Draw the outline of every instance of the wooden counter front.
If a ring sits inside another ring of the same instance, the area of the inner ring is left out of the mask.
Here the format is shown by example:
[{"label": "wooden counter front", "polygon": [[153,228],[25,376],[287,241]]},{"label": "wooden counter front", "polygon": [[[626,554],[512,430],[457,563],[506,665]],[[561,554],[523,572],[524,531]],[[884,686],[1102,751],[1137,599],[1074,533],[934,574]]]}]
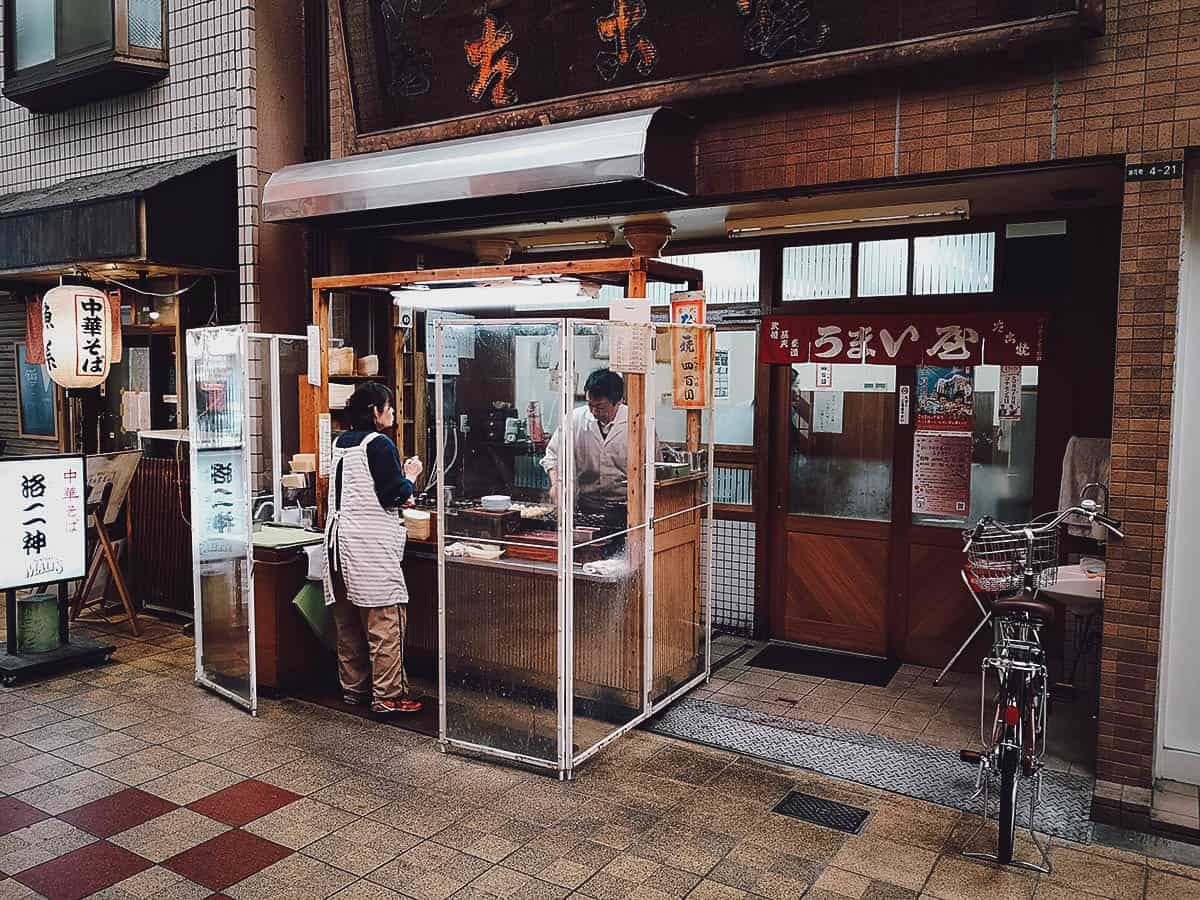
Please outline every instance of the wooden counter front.
[{"label": "wooden counter front", "polygon": [[[547,691],[557,690],[557,569],[553,564],[503,559],[499,561],[447,559],[447,670],[488,675],[525,687]],[[655,486],[654,618],[654,698],[661,698],[703,671],[704,635],[700,571],[702,523],[703,476],[688,476]],[[644,674],[642,664],[644,621],[640,571],[618,579],[585,575],[577,567],[574,584],[574,650],[576,697],[640,710]],[[407,653],[414,665],[428,670],[437,664],[437,586],[436,545],[410,540],[404,566],[409,589]]]}]

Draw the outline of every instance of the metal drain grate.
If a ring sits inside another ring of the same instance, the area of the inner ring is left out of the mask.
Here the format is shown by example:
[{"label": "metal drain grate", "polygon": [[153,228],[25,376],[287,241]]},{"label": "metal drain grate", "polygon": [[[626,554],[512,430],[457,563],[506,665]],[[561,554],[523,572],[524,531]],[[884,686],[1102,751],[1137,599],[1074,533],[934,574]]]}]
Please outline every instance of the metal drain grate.
[{"label": "metal drain grate", "polygon": [[774,808],[774,812],[825,827],[851,834],[859,834],[870,811],[791,790]]}]

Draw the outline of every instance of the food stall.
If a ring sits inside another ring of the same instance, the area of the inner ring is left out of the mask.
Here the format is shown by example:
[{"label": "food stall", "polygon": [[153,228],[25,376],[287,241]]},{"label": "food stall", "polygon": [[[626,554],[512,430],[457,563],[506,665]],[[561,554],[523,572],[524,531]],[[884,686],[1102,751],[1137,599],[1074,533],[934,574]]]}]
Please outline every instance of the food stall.
[{"label": "food stall", "polygon": [[[377,378],[397,391],[396,438],[403,456],[420,455],[428,463],[414,509],[405,513],[409,536],[404,562],[409,594],[406,661],[411,679],[428,698],[436,692],[439,744],[549,769],[563,777],[610,742],[706,678],[710,670],[710,538],[713,431],[711,326],[652,323],[645,288],[648,279],[700,290],[700,273],[642,257],[314,279],[314,320],[320,331],[321,384],[306,392],[312,405],[308,443],[318,454],[318,502],[323,495],[346,387]],[[575,452],[577,410],[587,407],[583,385],[597,370],[617,373],[624,404],[604,439],[606,448],[621,447],[619,491],[598,491],[586,455]],[[346,306],[364,303],[369,311],[355,323]]]}]

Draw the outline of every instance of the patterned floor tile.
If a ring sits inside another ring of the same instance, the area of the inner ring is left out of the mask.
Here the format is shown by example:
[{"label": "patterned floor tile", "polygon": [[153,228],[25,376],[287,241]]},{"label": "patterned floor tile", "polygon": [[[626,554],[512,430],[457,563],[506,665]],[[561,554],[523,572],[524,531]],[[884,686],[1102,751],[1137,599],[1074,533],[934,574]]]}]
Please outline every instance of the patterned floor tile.
[{"label": "patterned floor tile", "polygon": [[36,729],[18,736],[21,742],[44,752],[56,750],[108,733],[107,729],[88,721],[72,718]]},{"label": "patterned floor tile", "polygon": [[361,877],[366,875],[422,842],[420,838],[383,824],[363,819],[351,823],[303,849],[304,854]]},{"label": "patterned floor tile", "polygon": [[80,771],[80,767],[50,754],[32,751],[32,755],[0,767],[0,792],[14,794]]},{"label": "patterned floor tile", "polygon": [[129,788],[60,814],[59,818],[82,830],[101,838],[107,838],[166,814],[176,809],[175,805],[158,797],[136,789]]},{"label": "patterned floor tile", "polygon": [[261,780],[304,796],[309,795],[338,782],[357,774],[354,770],[321,758],[306,757],[272,770],[261,776]]},{"label": "patterned floor tile", "polygon": [[211,896],[211,890],[161,866],[154,866],[120,882],[107,889],[92,895],[88,900],[202,900]]},{"label": "patterned floor tile", "polygon": [[104,841],[97,841],[49,862],[24,871],[17,876],[17,880],[50,900],[79,900],[124,880],[152,866],[150,861]]},{"label": "patterned floor tile", "polygon": [[229,830],[229,826],[200,815],[187,809],[177,809],[119,833],[110,838],[111,842],[156,862],[162,862]]},{"label": "patterned floor tile", "polygon": [[38,751],[16,740],[9,738],[0,738],[0,765],[6,765],[37,755]]},{"label": "patterned floor tile", "polygon": [[355,881],[354,876],[320,861],[295,853],[227,889],[225,893],[236,900],[260,900],[268,897],[274,900],[310,900],[334,895]]},{"label": "patterned floor tile", "polygon": [[223,890],[273,865],[291,854],[289,849],[235,828],[165,860],[165,867],[213,890]]},{"label": "patterned floor tile", "polygon": [[125,785],[90,770],[84,770],[22,792],[15,796],[22,801],[52,814],[58,814],[112,794],[124,789]]},{"label": "patterned floor tile", "polygon": [[69,720],[69,716],[57,710],[40,705],[7,713],[0,716],[0,736],[7,737],[15,737],[32,732],[44,727]]},{"label": "patterned floor tile", "polygon": [[568,889],[546,883],[525,874],[497,865],[480,876],[454,895],[454,900],[495,900],[500,897],[509,900],[559,900],[570,895]]},{"label": "patterned floor tile", "polygon": [[45,900],[41,896],[24,885],[14,879],[0,878],[0,900]]},{"label": "patterned floor tile", "polygon": [[431,837],[463,819],[475,814],[478,807],[428,791],[414,789],[406,796],[398,799],[371,814],[371,818],[421,837]]},{"label": "patterned floor tile", "polygon": [[55,755],[81,766],[90,768],[139,751],[150,745],[136,737],[119,732],[106,732],[100,735],[54,751]]},{"label": "patterned floor tile", "polygon": [[197,762],[178,770],[140,785],[142,789],[179,805],[186,805],[231,786],[242,780],[240,776],[205,762]]},{"label": "patterned floor tile", "polygon": [[222,767],[249,777],[254,777],[295,761],[305,754],[298,748],[266,740],[257,740],[237,747],[222,755],[219,762]]},{"label": "patterned floor tile", "polygon": [[301,799],[299,795],[267,783],[251,779],[247,779],[215,793],[189,804],[189,808],[204,815],[232,826],[242,826],[271,813]]},{"label": "patterned floor tile", "polygon": [[295,850],[305,847],[357,819],[354,815],[308,798],[302,798],[248,824],[246,830],[261,837]]},{"label": "patterned floor tile", "polygon": [[426,841],[379,868],[369,876],[369,880],[412,897],[426,898],[430,900],[445,900],[490,869],[490,864],[478,858]]},{"label": "patterned floor tile", "polygon": [[333,900],[405,900],[404,896],[384,886],[363,880],[354,883],[333,895]]},{"label": "patterned floor tile", "polygon": [[48,814],[36,808],[10,797],[0,798],[0,837],[22,829],[48,818]]},{"label": "patterned floor tile", "polygon": [[12,876],[26,869],[42,864],[93,842],[94,837],[56,819],[46,819],[0,837],[0,873]]},{"label": "patterned floor tile", "polygon": [[505,860],[506,867],[534,876],[543,881],[570,889],[578,888],[621,853],[610,847],[588,841],[579,841],[566,834],[549,831],[516,852]]},{"label": "patterned floor tile", "polygon": [[193,760],[161,746],[152,746],[129,755],[95,767],[95,771],[128,785],[138,786],[170,774],[193,764]]},{"label": "patterned floor tile", "polygon": [[543,833],[543,827],[515,820],[495,812],[481,811],[454,824],[436,835],[434,840],[443,845],[480,858],[492,863],[498,863]]}]

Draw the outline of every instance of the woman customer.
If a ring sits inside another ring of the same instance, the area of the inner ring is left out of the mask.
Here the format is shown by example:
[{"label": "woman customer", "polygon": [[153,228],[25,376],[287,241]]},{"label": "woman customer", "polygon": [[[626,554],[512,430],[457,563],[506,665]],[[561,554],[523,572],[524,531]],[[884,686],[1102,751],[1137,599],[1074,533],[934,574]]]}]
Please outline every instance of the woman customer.
[{"label": "woman customer", "polygon": [[340,682],[345,702],[354,706],[370,703],[374,714],[387,715],[418,712],[423,704],[409,696],[403,657],[408,593],[401,567],[406,536],[398,511],[414,494],[414,482],[424,468],[416,457],[401,463],[397,447],[382,432],[395,422],[391,391],[379,383],[367,382],[354,391],[346,409],[351,430],[340,435],[333,444],[326,533],[327,566],[324,586],[326,603],[332,606],[336,625]]}]

